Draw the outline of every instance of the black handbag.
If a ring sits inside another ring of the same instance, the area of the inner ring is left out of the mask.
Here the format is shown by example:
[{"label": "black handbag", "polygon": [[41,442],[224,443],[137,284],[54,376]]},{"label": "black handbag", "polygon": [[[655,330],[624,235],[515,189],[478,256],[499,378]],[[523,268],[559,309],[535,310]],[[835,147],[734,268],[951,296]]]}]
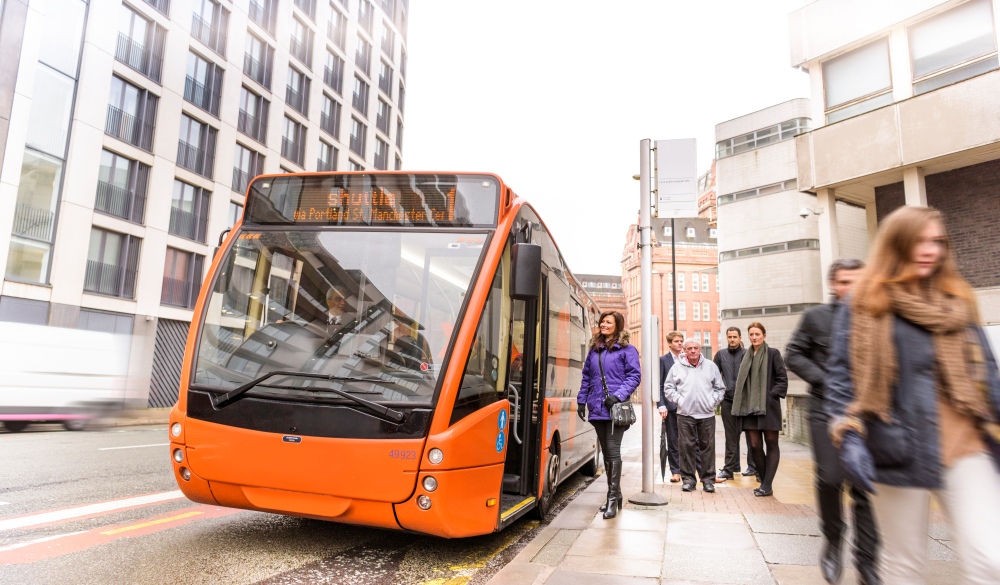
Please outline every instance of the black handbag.
[{"label": "black handbag", "polygon": [[[612,424],[612,428],[617,425],[629,427],[637,421],[636,416],[632,402],[627,402],[618,402],[613,405],[610,410],[610,415]],[[598,358],[604,394],[606,399],[610,395],[604,372],[602,355],[599,353]]]}]

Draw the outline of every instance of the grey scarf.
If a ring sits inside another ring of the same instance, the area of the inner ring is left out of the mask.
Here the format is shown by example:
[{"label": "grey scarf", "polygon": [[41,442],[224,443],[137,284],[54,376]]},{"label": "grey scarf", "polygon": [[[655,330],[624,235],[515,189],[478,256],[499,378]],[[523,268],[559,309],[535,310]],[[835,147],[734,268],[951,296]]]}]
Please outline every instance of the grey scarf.
[{"label": "grey scarf", "polygon": [[766,381],[769,365],[768,354],[768,347],[765,341],[755,352],[752,346],[747,350],[740,365],[734,392],[734,400],[732,410],[733,416],[762,416],[766,414],[766,404],[767,394]]}]

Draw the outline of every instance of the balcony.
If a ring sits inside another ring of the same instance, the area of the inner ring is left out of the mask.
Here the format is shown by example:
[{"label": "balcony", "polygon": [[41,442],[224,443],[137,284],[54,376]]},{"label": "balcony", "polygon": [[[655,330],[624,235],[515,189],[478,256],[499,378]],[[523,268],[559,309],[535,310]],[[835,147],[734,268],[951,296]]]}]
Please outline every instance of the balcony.
[{"label": "balcony", "polygon": [[189,76],[185,79],[184,98],[185,100],[210,113],[214,116],[219,117],[219,94]]},{"label": "balcony", "polygon": [[270,68],[264,66],[261,62],[249,55],[245,55],[243,71],[244,73],[263,87],[270,89],[271,77],[271,73]]},{"label": "balcony", "polygon": [[303,165],[303,160],[302,145],[283,136],[282,140],[281,153],[283,157],[301,166]]},{"label": "balcony", "polygon": [[188,309],[193,308],[197,295],[198,283],[191,281],[169,278],[164,276],[161,291],[161,304],[169,305]]},{"label": "balcony", "polygon": [[387,136],[389,136],[390,130],[390,121],[388,115],[384,115],[380,112],[377,116],[376,121],[376,127],[381,131]]},{"label": "balcony", "polygon": [[342,95],[343,78],[342,67],[335,71],[329,67],[324,67],[323,79],[325,84],[338,93]]},{"label": "balcony", "polygon": [[249,114],[241,109],[238,115],[238,120],[237,127],[238,131],[244,134],[258,142],[264,145],[266,132],[266,125],[262,119]]},{"label": "balcony", "polygon": [[177,159],[177,164],[182,167],[207,178],[212,179],[214,163],[214,156],[198,148],[183,141],[179,141]]},{"label": "balcony", "polygon": [[320,128],[329,135],[339,140],[339,126],[337,117],[324,112],[322,112],[320,120]]},{"label": "balcony", "polygon": [[359,50],[356,54],[355,64],[358,68],[366,74],[364,75],[370,75],[370,51],[362,51],[359,46]]},{"label": "balcony", "polygon": [[207,22],[198,15],[192,14],[191,36],[221,56],[225,57],[225,41],[224,37],[216,27],[211,23]]},{"label": "balcony", "polygon": [[289,48],[291,55],[307,66],[311,66],[311,52],[309,51],[310,47],[306,42],[298,40],[294,37],[290,39],[290,46]]},{"label": "balcony", "polygon": [[288,105],[304,116],[308,116],[307,109],[307,98],[308,96],[305,92],[301,93],[292,87],[290,86],[286,86],[286,101]]},{"label": "balcony", "polygon": [[378,84],[380,90],[384,93],[391,98],[392,92],[392,84],[391,73],[388,75],[384,75],[380,74]]},{"label": "balcony", "polygon": [[154,52],[143,45],[136,42],[123,33],[119,33],[115,57],[120,62],[137,71],[155,82],[159,83],[161,78],[162,62],[162,55]]},{"label": "balcony", "polygon": [[350,150],[363,157],[364,157],[365,143],[365,139],[364,135],[356,136],[352,134],[350,138],[350,145],[349,143]]},{"label": "balcony", "polygon": [[156,10],[165,16],[169,16],[169,0],[143,0],[148,4]]},{"label": "balcony", "polygon": [[54,212],[17,202],[16,206],[12,234],[22,237],[48,243],[52,242],[54,222]]},{"label": "balcony", "polygon": [[273,14],[270,8],[271,3],[267,3],[266,7],[252,0],[249,3],[248,13],[249,19],[273,36],[274,35]]},{"label": "balcony", "polygon": [[202,217],[197,214],[179,209],[175,207],[171,207],[169,223],[169,233],[174,235],[201,242],[205,242],[206,223]]},{"label": "balcony", "polygon": [[241,194],[246,193],[250,181],[253,177],[253,175],[238,168],[233,168],[232,186],[232,190]]},{"label": "balcony", "polygon": [[324,160],[321,158],[317,158],[317,172],[328,172],[336,170],[336,165],[334,160]]},{"label": "balcony", "polygon": [[109,104],[105,130],[106,133],[147,151],[152,151],[153,125],[146,122]]},{"label": "balcony", "polygon": [[84,290],[88,292],[130,299],[134,298],[135,290],[136,270],[113,264],[109,264],[88,260],[86,265]]},{"label": "balcony", "polygon": [[136,223],[142,223],[144,214],[145,197],[103,181],[99,181],[95,205],[96,210]]}]

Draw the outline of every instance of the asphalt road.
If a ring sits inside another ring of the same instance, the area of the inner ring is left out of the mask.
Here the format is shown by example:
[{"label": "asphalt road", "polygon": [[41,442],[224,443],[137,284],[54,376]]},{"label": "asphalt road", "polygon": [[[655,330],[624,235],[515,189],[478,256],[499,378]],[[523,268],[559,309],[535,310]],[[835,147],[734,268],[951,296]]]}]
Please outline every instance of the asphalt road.
[{"label": "asphalt road", "polygon": [[[450,585],[483,583],[522,548],[541,526],[538,521],[524,518],[501,533],[458,541],[196,504],[181,496],[170,472],[166,426],[134,427],[101,431],[67,432],[56,426],[35,425],[20,434],[0,432],[0,583],[5,584],[229,584],[417,584]],[[576,473],[557,491],[556,512],[591,480]]]}]

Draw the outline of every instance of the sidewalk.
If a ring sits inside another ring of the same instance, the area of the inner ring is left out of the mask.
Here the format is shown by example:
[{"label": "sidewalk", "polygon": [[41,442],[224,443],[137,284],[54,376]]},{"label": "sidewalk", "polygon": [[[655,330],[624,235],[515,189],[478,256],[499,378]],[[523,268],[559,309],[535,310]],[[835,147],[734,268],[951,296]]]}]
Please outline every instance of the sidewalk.
[{"label": "sidewalk", "polygon": [[[666,506],[640,507],[626,500],[642,490],[641,429],[635,426],[626,433],[622,448],[623,456],[622,489],[626,503],[616,519],[604,520],[598,511],[608,488],[603,474],[585,489],[508,564],[487,583],[494,585],[572,585],[651,584],[663,585],[743,583],[757,585],[825,585],[817,565],[822,543],[815,508],[810,448],[781,439],[781,463],[774,484],[774,496],[761,498],[752,495],[757,480],[740,476],[717,486],[714,495],[701,491],[683,492],[678,484],[664,483],[659,476],[659,428],[657,424],[654,440],[654,490],[670,501]],[[958,583],[960,577],[955,555],[940,511],[932,510],[928,549],[930,561],[929,583]],[[849,531],[845,548],[843,585],[857,583],[850,551],[853,536]],[[724,440],[721,421],[717,419],[717,468],[721,468]],[[745,451],[740,456],[745,465]]]}]

